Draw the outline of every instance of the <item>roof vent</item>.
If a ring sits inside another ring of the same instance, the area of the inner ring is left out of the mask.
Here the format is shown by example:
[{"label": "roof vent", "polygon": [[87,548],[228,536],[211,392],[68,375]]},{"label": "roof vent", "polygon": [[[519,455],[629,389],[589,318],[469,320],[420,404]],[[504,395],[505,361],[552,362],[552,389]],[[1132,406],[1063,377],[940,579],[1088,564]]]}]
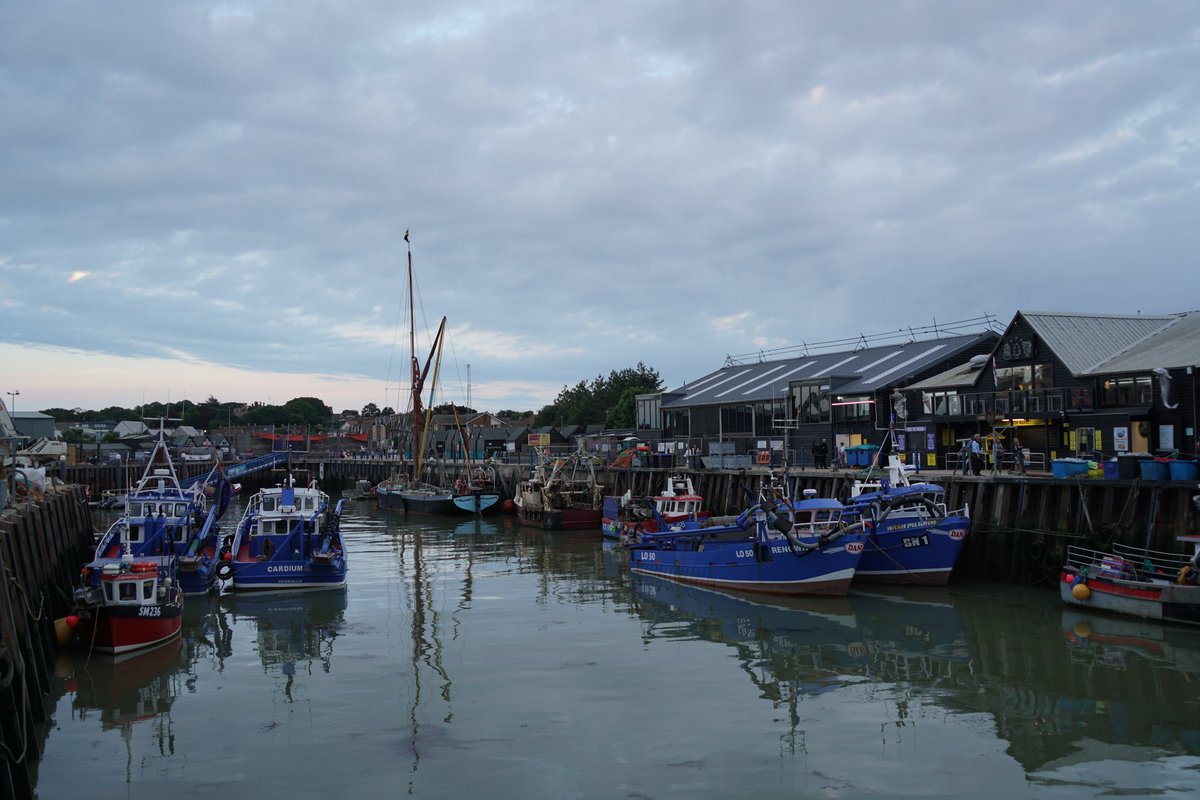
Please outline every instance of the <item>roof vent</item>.
[{"label": "roof vent", "polygon": [[991,357],[987,354],[979,354],[971,357],[969,360],[968,365],[970,369],[975,370],[982,369],[989,359]]}]

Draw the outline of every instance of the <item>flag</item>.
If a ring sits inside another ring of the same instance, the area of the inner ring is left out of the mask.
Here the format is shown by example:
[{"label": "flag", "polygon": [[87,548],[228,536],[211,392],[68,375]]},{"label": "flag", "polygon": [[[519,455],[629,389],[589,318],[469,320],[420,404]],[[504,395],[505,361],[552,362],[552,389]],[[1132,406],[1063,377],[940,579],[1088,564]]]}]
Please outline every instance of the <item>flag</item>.
[{"label": "flag", "polygon": [[992,362],[993,385],[995,390],[999,390],[996,361],[996,359],[993,355]]}]

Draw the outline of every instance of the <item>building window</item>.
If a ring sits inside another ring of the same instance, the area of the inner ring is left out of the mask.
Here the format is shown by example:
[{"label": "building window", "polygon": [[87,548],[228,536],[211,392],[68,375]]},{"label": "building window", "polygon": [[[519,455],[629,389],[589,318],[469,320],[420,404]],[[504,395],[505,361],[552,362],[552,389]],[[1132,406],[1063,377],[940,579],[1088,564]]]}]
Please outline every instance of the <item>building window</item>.
[{"label": "building window", "polygon": [[688,435],[689,417],[688,411],[684,410],[678,411],[667,411],[663,413],[664,436],[671,437]]},{"label": "building window", "polygon": [[721,407],[721,430],[723,434],[753,434],[754,408],[748,404],[747,405]]},{"label": "building window", "polygon": [[996,391],[1000,392],[1009,391],[1029,391],[1053,388],[1053,372],[1052,365],[1048,363],[1043,364],[1023,365],[1004,367],[998,367],[995,371]]},{"label": "building window", "polygon": [[926,415],[940,416],[962,414],[961,399],[955,390],[945,392],[922,392],[922,411]]},{"label": "building window", "polygon": [[870,397],[838,397],[831,403],[832,408],[833,422],[840,424],[870,424],[872,417],[874,402]]},{"label": "building window", "polygon": [[1150,377],[1138,377],[1136,378],[1119,378],[1107,379],[1102,382],[1101,389],[1102,405],[1112,407],[1135,405],[1153,405],[1153,384]]},{"label": "building window", "polygon": [[786,402],[782,399],[764,402],[755,405],[755,425],[754,432],[758,435],[769,435],[779,430],[786,420]]},{"label": "building window", "polygon": [[811,423],[828,422],[830,418],[829,384],[796,384],[791,387],[791,398],[796,420],[800,423]]}]

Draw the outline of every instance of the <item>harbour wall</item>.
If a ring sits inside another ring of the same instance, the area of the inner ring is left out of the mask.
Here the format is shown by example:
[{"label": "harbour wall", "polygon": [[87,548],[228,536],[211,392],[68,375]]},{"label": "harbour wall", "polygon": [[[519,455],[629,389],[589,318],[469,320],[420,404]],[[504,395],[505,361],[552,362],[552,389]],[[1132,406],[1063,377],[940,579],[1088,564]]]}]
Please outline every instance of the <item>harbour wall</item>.
[{"label": "harbour wall", "polygon": [[82,485],[50,489],[43,497],[0,511],[0,569],[3,573],[4,590],[0,592],[0,797],[33,797],[37,767],[51,724],[51,684],[57,649],[56,622],[71,610],[73,588],[81,564],[89,557],[93,539],[92,521]]}]

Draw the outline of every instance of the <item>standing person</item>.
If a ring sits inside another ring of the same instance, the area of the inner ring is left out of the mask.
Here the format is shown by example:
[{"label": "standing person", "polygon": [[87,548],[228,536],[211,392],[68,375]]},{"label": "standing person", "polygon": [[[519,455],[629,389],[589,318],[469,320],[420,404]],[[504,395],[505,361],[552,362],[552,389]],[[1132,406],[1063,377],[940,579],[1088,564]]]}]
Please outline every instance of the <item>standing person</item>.
[{"label": "standing person", "polygon": [[1023,448],[1019,437],[1014,433],[1012,444],[1014,460],[1014,471],[1018,474],[1025,475],[1025,461]]},{"label": "standing person", "polygon": [[844,469],[847,465],[846,461],[845,442],[839,442],[837,446],[837,466]]},{"label": "standing person", "polygon": [[964,476],[969,474],[971,466],[971,454],[970,439],[965,439],[962,443],[960,450],[960,457],[961,471]]},{"label": "standing person", "polygon": [[828,457],[829,455],[829,446],[826,439],[822,438],[820,441],[820,464],[822,469],[828,469],[829,465]]},{"label": "standing person", "polygon": [[997,474],[1002,471],[1004,448],[1001,435],[997,432],[993,432],[992,437],[992,446],[993,474]]},{"label": "standing person", "polygon": [[980,434],[975,433],[970,443],[970,453],[971,471],[974,476],[980,476],[982,471],[983,457]]}]

